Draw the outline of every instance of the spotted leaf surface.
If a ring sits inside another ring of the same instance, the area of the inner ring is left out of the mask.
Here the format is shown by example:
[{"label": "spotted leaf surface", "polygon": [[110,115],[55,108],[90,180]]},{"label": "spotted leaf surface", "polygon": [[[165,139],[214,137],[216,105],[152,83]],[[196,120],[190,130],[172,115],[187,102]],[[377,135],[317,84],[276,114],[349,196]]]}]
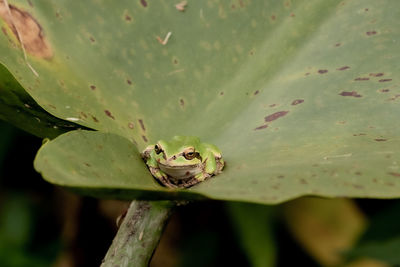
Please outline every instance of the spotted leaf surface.
[{"label": "spotted leaf surface", "polygon": [[[399,66],[400,4],[397,0],[379,1],[316,1],[189,1],[184,8],[171,2],[142,0],[110,2],[98,1],[10,1],[9,12],[1,7],[0,60],[34,99],[46,110],[55,116],[102,132],[120,136],[119,141],[131,143],[137,153],[156,140],[170,138],[175,135],[196,135],[206,142],[216,144],[222,151],[227,164],[223,173],[186,191],[185,194],[200,195],[214,199],[237,200],[264,203],[275,203],[303,195],[363,197],[400,197],[400,169],[399,165],[400,127],[397,122],[400,109]],[[121,187],[113,179],[104,177],[100,186],[96,177],[85,180],[78,186],[88,193],[93,185],[117,192],[128,189],[142,191],[141,183],[154,183],[149,173],[139,172]],[[69,185],[62,164],[50,165],[39,168],[45,178],[57,184]],[[46,145],[36,159],[36,166],[42,162],[45,150],[49,157],[62,157],[52,146],[60,146],[65,135]],[[138,157],[118,163],[129,167],[133,174],[145,164]],[[157,185],[146,190],[171,198],[176,195]],[[79,135],[71,135],[80,146],[85,147],[85,140]],[[98,160],[97,166],[104,165],[107,161]],[[58,172],[49,172],[53,168],[58,168]],[[74,177],[71,169],[67,177]],[[93,153],[89,148],[84,154]]]}]

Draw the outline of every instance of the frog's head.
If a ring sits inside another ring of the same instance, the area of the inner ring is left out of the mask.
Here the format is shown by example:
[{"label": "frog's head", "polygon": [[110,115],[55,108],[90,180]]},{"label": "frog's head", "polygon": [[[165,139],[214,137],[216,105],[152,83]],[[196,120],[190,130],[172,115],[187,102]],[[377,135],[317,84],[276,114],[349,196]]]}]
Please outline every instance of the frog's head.
[{"label": "frog's head", "polygon": [[172,167],[197,165],[202,163],[200,140],[196,137],[179,136],[175,136],[172,140],[168,142],[164,140],[158,141],[154,148],[155,153],[157,162],[163,165]]}]

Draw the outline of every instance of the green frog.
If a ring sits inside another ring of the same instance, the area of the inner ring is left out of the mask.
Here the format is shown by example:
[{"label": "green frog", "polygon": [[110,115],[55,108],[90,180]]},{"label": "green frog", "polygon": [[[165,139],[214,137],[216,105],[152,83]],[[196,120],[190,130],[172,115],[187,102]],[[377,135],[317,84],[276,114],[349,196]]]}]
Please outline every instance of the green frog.
[{"label": "green frog", "polygon": [[187,188],[205,180],[214,175],[220,174],[225,164],[222,158],[221,151],[214,145],[200,142],[199,137],[189,136],[174,136],[171,141],[160,140],[154,145],[148,146],[142,153],[142,157],[146,163],[152,175],[164,186],[172,188]]}]

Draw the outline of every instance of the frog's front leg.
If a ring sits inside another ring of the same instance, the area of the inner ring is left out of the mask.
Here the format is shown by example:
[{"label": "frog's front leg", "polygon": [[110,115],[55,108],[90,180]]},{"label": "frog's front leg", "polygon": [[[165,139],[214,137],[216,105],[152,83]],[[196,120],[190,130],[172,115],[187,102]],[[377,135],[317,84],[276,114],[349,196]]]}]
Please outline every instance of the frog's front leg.
[{"label": "frog's front leg", "polygon": [[178,186],[171,182],[171,180],[169,176],[157,167],[153,167],[149,166],[149,169],[153,176],[154,177],[163,185],[170,188],[178,188]]},{"label": "frog's front leg", "polygon": [[170,180],[167,174],[162,171],[159,167],[157,162],[155,158],[150,156],[151,155],[144,155],[145,160],[146,158],[146,163],[152,175],[162,184],[168,187],[172,188],[176,188],[176,186],[170,182]]},{"label": "frog's front leg", "polygon": [[[188,188],[201,182],[201,179],[200,181],[197,175],[194,177],[192,177],[192,178],[181,182],[178,187],[184,188]],[[204,179],[206,179],[205,177]]]},{"label": "frog's front leg", "polygon": [[215,173],[217,169],[217,163],[213,153],[211,152],[209,152],[205,163],[205,172],[211,175],[215,174]]},{"label": "frog's front leg", "polygon": [[210,173],[209,173],[204,170],[204,171],[195,175],[195,180],[199,182],[205,181],[205,180],[209,178],[214,174]]}]

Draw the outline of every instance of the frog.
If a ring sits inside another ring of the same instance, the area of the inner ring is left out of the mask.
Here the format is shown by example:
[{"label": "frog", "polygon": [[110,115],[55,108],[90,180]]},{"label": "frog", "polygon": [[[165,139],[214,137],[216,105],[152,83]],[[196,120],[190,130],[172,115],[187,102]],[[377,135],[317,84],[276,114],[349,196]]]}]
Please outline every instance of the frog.
[{"label": "frog", "polygon": [[141,155],[152,175],[161,185],[170,188],[188,188],[199,183],[204,181],[213,176],[220,174],[225,165],[221,152],[215,145],[201,142],[199,138],[195,136],[174,136],[170,141],[160,140],[155,144],[147,146],[143,151]]}]

